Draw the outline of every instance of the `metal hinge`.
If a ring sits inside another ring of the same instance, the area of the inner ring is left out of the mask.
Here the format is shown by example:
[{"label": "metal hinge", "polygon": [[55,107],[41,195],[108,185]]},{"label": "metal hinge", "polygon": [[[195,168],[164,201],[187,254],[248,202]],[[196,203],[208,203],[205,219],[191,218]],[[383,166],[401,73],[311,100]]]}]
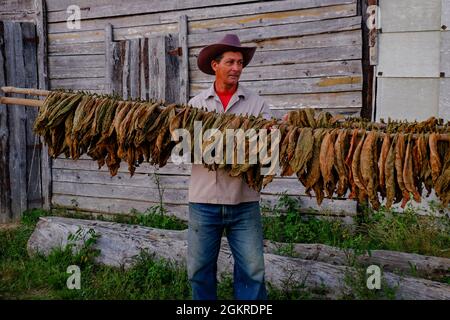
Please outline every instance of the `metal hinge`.
[{"label": "metal hinge", "polygon": [[182,56],[182,49],[181,47],[177,47],[177,48],[168,51],[168,54],[174,56]]}]

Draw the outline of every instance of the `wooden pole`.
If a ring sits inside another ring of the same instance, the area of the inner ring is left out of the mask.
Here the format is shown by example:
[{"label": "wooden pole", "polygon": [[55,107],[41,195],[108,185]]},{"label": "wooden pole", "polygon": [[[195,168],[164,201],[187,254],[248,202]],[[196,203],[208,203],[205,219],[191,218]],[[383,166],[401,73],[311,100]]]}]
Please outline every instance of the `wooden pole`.
[{"label": "wooden pole", "polygon": [[0,87],[2,88],[0,89],[5,93],[13,93],[31,95],[44,96],[48,96],[50,93],[50,91],[46,90],[32,89],[24,88],[20,88],[9,86]]},{"label": "wooden pole", "polygon": [[21,98],[1,97],[0,98],[0,104],[17,105],[30,106],[35,107],[39,107],[43,105],[44,101],[42,100],[38,100]]}]

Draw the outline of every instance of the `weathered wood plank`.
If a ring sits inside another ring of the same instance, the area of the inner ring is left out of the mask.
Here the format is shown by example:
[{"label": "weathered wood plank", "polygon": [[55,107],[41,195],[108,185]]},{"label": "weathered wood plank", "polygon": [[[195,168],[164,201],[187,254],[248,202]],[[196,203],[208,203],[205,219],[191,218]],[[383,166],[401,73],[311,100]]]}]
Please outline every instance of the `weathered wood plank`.
[{"label": "weathered wood plank", "polygon": [[80,67],[72,69],[65,67],[52,67],[50,77],[50,79],[54,79],[77,78],[79,79],[84,78],[102,78],[109,79],[106,76],[106,67]]},{"label": "weathered wood plank", "polygon": [[[92,3],[86,2],[85,6],[81,8],[81,16],[85,19],[91,19],[103,17],[109,17],[127,15],[155,12],[172,11],[178,11],[178,10],[213,6],[226,4],[229,5],[240,3],[254,2],[247,0],[211,0],[207,2],[200,0],[189,0],[183,1],[171,0],[167,0],[163,2],[156,0],[137,0],[139,1],[127,2],[114,2],[110,1],[92,6]],[[66,20],[68,15],[65,11],[65,6],[64,8],[53,12],[49,12],[49,21],[52,22]]]},{"label": "weathered wood plank", "polygon": [[361,92],[357,91],[353,92],[324,93],[308,94],[301,94],[279,95],[264,95],[263,97],[269,105],[273,111],[279,109],[295,109],[301,107],[328,108],[360,108],[362,104]]},{"label": "weathered wood plank", "polygon": [[[189,19],[192,21],[226,17],[233,17],[246,15],[250,12],[256,14],[260,14],[270,12],[283,12],[285,11],[337,5],[356,3],[356,0],[328,0],[324,1],[310,0],[282,0],[280,1],[256,2],[230,5],[221,7],[220,10],[213,10],[209,7],[171,11],[150,13],[146,13],[137,15],[129,16],[120,16],[100,18],[85,20],[81,26],[81,30],[88,30],[103,29],[106,23],[111,23],[119,28],[126,26],[130,26],[130,20],[136,26],[152,24],[177,22],[179,15],[189,15]],[[65,32],[65,23],[66,19],[62,19],[61,22],[55,22],[51,12],[50,17],[50,33],[61,32]],[[64,11],[67,5],[59,9]],[[53,1],[49,3],[52,6]]]},{"label": "weathered wood plank", "polygon": [[[168,175],[160,174],[156,175],[151,173],[136,173],[131,178],[128,173],[120,172],[115,176],[111,177],[108,171],[91,171],[83,170],[61,169],[53,169],[53,178],[55,182],[77,183],[84,184],[100,184],[114,186],[118,186],[145,187],[153,189],[157,189],[159,185],[163,189],[188,189],[189,179],[189,175]],[[158,183],[156,182],[158,178]]]},{"label": "weathered wood plank", "polygon": [[[68,8],[67,7],[74,4],[75,3],[71,0],[47,0],[48,11],[50,12],[59,11],[64,11]],[[85,0],[77,0],[75,4],[83,8],[90,8],[93,4],[91,1]],[[94,5],[103,6],[109,4],[114,0],[97,0]]]},{"label": "weathered wood plank", "polygon": [[441,26],[440,22],[441,12],[441,2],[443,3],[446,1],[438,0],[430,0],[426,1],[416,0],[398,0],[394,1],[386,0],[379,0],[379,7],[381,11],[383,33],[388,32],[422,31],[439,30]]},{"label": "weathered wood plank", "polygon": [[[8,106],[6,105],[0,104],[0,223],[5,223],[11,221],[11,191],[9,165],[9,137],[8,114]],[[4,31],[3,22],[0,20],[0,71],[0,86],[6,86],[6,76],[3,70],[5,70],[4,43]],[[0,96],[4,96],[3,91],[0,91]]]},{"label": "weathered wood plank", "polygon": [[[261,95],[278,94],[291,94],[306,93],[329,92],[352,91],[361,90],[362,86],[362,78],[359,76],[351,77],[345,76],[347,77],[335,77],[313,78],[300,79],[278,80],[266,80],[246,82],[242,81],[241,83],[246,85],[248,88]],[[207,83],[191,83],[190,90],[194,96],[211,85]]]},{"label": "weathered wood plank", "polygon": [[105,42],[96,42],[84,43],[72,42],[74,43],[53,44],[49,45],[48,53],[53,56],[60,55],[74,55],[72,54],[83,55],[104,54],[106,49],[105,46]]},{"label": "weathered wood plank", "polygon": [[0,0],[0,20],[8,21],[23,22],[32,22],[36,19],[36,14],[34,6],[33,7],[34,0]]},{"label": "weathered wood plank", "polygon": [[122,69],[124,45],[123,43],[114,42],[113,39],[112,29],[112,25],[108,24],[105,28],[105,85],[105,89],[109,93],[115,93],[122,96],[122,75],[123,77]]},{"label": "weathered wood plank", "polygon": [[33,10],[33,0],[0,0],[0,6],[2,7],[2,11],[6,11],[4,12],[10,11]]},{"label": "weathered wood plank", "polygon": [[[337,47],[344,46],[361,46],[362,44],[361,30],[351,30],[349,31],[343,31],[335,33],[328,33],[312,35],[298,36],[283,38],[267,39],[259,40],[256,42],[246,42],[246,46],[257,46],[257,52],[274,50],[275,51],[296,49],[317,48]],[[197,57],[202,47],[189,48],[189,53],[190,57]]]},{"label": "weathered wood plank", "polygon": [[[98,170],[98,165],[96,161],[94,161],[86,156],[84,156],[79,160],[75,160],[62,158],[58,158],[54,160],[54,168],[63,169],[85,170],[98,171],[96,170],[104,171],[108,171],[107,167],[105,166]],[[162,174],[189,175],[191,172],[191,166],[186,164],[177,165],[173,163],[169,162],[166,166],[160,168],[153,166],[148,163],[142,163],[140,166],[136,168],[136,173],[151,173],[158,172]],[[118,172],[128,173],[128,165],[122,161]]]},{"label": "weathered wood plank", "polygon": [[379,51],[377,72],[382,72],[383,77],[439,77],[440,71],[440,56],[441,34],[440,30],[434,32],[394,33],[382,33],[378,35],[379,47]]},{"label": "weathered wood plank", "polygon": [[[48,33],[47,24],[47,9],[45,0],[35,0],[36,20],[36,26],[38,38],[39,38],[37,54],[38,64],[37,66],[38,72],[39,89],[48,90],[49,86],[48,54],[48,48],[47,37]],[[48,154],[48,146],[43,143],[43,138],[40,138],[41,146],[41,182],[42,188],[43,208],[47,210],[50,209],[51,201],[51,192],[52,168],[51,170],[52,161]]]},{"label": "weathered wood plank", "polygon": [[[40,137],[33,134],[32,127],[33,129],[34,121],[38,114],[38,108],[26,108],[26,159],[27,165],[26,169],[27,185],[27,208],[42,208],[43,204],[43,201],[41,185],[41,150]],[[25,88],[35,88],[39,86],[38,79],[37,47],[35,41],[23,41],[23,54],[25,73],[26,74],[25,83]],[[22,23],[22,35],[23,39],[33,39],[37,37],[35,24],[30,23]]]},{"label": "weathered wood plank", "polygon": [[166,62],[165,64],[166,68],[165,77],[166,75],[165,84],[165,101],[168,103],[180,103],[180,65],[178,53],[179,43],[178,34],[169,34],[165,36],[166,47],[165,56]]},{"label": "weathered wood plank", "polygon": [[[27,169],[26,152],[26,107],[22,106],[13,106],[9,109],[8,116],[8,122],[10,127],[9,144],[9,166],[11,186],[11,207],[13,220],[18,220],[22,212],[27,209],[27,180],[26,173]],[[19,87],[25,87],[26,83],[26,73],[23,52],[22,27],[20,23],[8,22],[4,22],[4,33],[6,64],[6,77],[8,85]],[[23,97],[23,95],[13,95],[17,97]]]},{"label": "weathered wood plank", "polygon": [[130,40],[130,85],[129,89],[131,98],[134,99],[140,98],[141,94],[140,85],[140,41],[139,39]]},{"label": "weathered wood plank", "polygon": [[50,89],[57,89],[61,88],[64,89],[83,90],[87,91],[98,90],[106,90],[105,78],[85,78],[81,79],[75,78],[70,78],[66,79],[50,79]]},{"label": "weathered wood plank", "polygon": [[[78,184],[53,181],[53,194],[60,194],[78,196],[91,196],[95,195],[96,198],[108,198],[112,201],[115,199],[130,200],[156,202],[160,202],[160,198],[159,191],[156,189],[123,185],[119,188],[113,186],[100,184]],[[172,204],[187,204],[187,189],[165,189],[163,196],[163,203]]]},{"label": "weathered wood plank", "polygon": [[104,34],[104,30],[100,30],[80,32],[75,31],[69,32],[66,31],[65,33],[53,34],[48,34],[48,42],[49,46],[55,45],[75,43],[82,43],[87,44],[89,43],[100,42],[104,39],[105,35]]},{"label": "weathered wood plank", "polygon": [[152,99],[165,100],[166,96],[166,81],[167,77],[166,72],[166,55],[167,49],[165,36],[157,36],[149,38],[149,56],[148,54],[149,62],[149,92],[150,90],[149,98]]},{"label": "weathered wood plank", "polygon": [[[256,51],[254,56],[248,67],[275,65],[291,65],[305,63],[348,60],[357,59],[361,59],[361,50],[360,46],[344,46],[340,47],[312,48],[278,51]],[[197,58],[193,56],[190,60],[191,71],[198,70],[196,62]]]},{"label": "weathered wood plank", "polygon": [[142,100],[148,100],[149,94],[149,60],[148,55],[149,51],[148,46],[148,38],[142,38],[144,39],[139,39],[140,43],[140,58],[139,56],[140,62],[140,88],[141,90],[140,95]]},{"label": "weathered wood plank", "polygon": [[125,101],[129,98],[130,80],[130,41],[124,41],[124,57],[122,65],[122,96]]},{"label": "weathered wood plank", "polygon": [[105,53],[100,55],[80,55],[58,56],[49,56],[48,61],[50,70],[49,70],[52,75],[52,68],[56,67],[69,69],[73,68],[84,67],[84,68],[91,67],[105,67]]},{"label": "weathered wood plank", "polygon": [[[238,35],[242,43],[271,38],[275,38],[307,35],[331,32],[335,32],[353,30],[361,28],[361,17],[359,16],[353,17],[301,23],[296,23],[285,25],[274,25],[269,28],[263,27],[258,27],[241,30],[235,30],[234,33]],[[221,39],[227,32],[212,32],[205,34],[193,34],[189,36],[188,41],[189,47],[199,47],[213,43]]]},{"label": "weathered wood plank", "polygon": [[[159,204],[159,202],[141,201],[101,198],[76,196],[70,195],[63,195],[55,194],[52,199],[52,204],[53,208],[61,208],[80,211],[82,212],[99,213],[110,215],[130,214],[131,210],[136,210],[140,212],[144,212],[151,207]],[[187,221],[188,215],[188,205],[178,205],[164,204],[164,206],[167,210],[167,214],[178,218],[184,221]]]},{"label": "weathered wood plank", "polygon": [[188,33],[188,19],[187,15],[181,15],[179,19],[179,42],[182,54],[180,61],[180,77],[179,81],[180,85],[180,100],[179,98],[181,104],[186,104],[189,100],[189,59],[188,52],[189,50],[187,41]]},{"label": "weathered wood plank", "polygon": [[[338,61],[309,63],[289,65],[287,69],[285,65],[265,66],[250,66],[244,69],[241,75],[240,81],[255,81],[259,80],[299,78],[306,78],[338,76],[361,76],[362,72],[362,68],[361,61],[357,60],[349,60],[347,61]],[[190,80],[195,83],[204,82],[212,83],[214,80],[214,76],[207,75],[199,70],[191,70]]]},{"label": "weathered wood plank", "polygon": [[310,22],[315,21],[355,16],[356,14],[356,3],[351,4],[331,6],[279,12],[270,12],[262,14],[251,14],[244,16],[220,18],[198,21],[192,21],[189,25],[189,34],[214,32],[230,30],[242,29],[256,27],[266,27],[283,24]]}]

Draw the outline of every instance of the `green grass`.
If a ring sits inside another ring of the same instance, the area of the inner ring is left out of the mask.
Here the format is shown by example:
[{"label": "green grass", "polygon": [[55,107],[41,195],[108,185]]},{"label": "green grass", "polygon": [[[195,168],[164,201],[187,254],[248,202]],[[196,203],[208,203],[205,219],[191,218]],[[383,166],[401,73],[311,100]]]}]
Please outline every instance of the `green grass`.
[{"label": "green grass", "polygon": [[[132,209],[129,214],[104,215],[100,214],[94,215],[75,210],[68,210],[64,208],[57,208],[52,210],[52,215],[72,218],[107,221],[111,221],[119,223],[132,224],[163,229],[182,230],[187,228],[187,224],[183,221],[175,217],[165,214],[167,213],[165,208],[158,205],[150,207],[144,212],[139,212],[138,210]],[[42,213],[44,215],[50,215],[46,212],[41,210],[35,210],[34,216]]]},{"label": "green grass", "polygon": [[415,253],[420,254],[450,258],[450,221],[448,217],[420,216],[412,207],[408,207],[403,213],[397,213],[385,210],[381,210],[370,214],[363,215],[360,224],[358,231],[363,234],[372,249],[382,249]]},{"label": "green grass", "polygon": [[[52,251],[48,256],[40,255],[28,256],[26,246],[28,240],[39,218],[50,214],[43,210],[31,210],[24,213],[21,223],[18,228],[12,229],[0,230],[0,299],[126,299],[191,299],[191,291],[185,268],[162,260],[156,260],[147,254],[142,253],[133,267],[127,270],[94,264],[94,259],[98,252],[92,248],[96,237],[88,238],[83,249],[74,255],[69,246],[63,250],[59,249]],[[159,213],[150,211],[143,214],[135,213],[137,217],[127,220],[121,216],[120,222],[125,223],[136,222],[143,225],[160,228],[165,227],[182,227],[181,222],[168,217],[161,217]],[[306,299],[310,297],[304,288],[293,287],[289,290],[279,290],[269,287],[269,299]],[[65,285],[69,275],[66,268],[71,265],[76,265],[80,267],[81,273],[81,290],[71,290]],[[218,298],[223,299],[233,299],[232,279],[230,275],[218,282]],[[79,213],[68,213],[61,210],[51,214],[68,217],[87,218]],[[71,236],[75,238],[81,235],[77,233]]]},{"label": "green grass", "polygon": [[[450,258],[450,220],[446,217],[424,216],[418,215],[414,208],[408,207],[402,214],[383,209],[377,212],[368,210],[357,218],[354,225],[348,225],[340,220],[320,219],[316,217],[299,213],[300,209],[295,199],[283,195],[275,207],[271,208],[274,215],[263,217],[264,238],[279,242],[290,243],[320,243],[343,248],[355,249],[359,253],[377,249],[381,249],[406,252]],[[289,253],[289,246],[284,250]]]}]

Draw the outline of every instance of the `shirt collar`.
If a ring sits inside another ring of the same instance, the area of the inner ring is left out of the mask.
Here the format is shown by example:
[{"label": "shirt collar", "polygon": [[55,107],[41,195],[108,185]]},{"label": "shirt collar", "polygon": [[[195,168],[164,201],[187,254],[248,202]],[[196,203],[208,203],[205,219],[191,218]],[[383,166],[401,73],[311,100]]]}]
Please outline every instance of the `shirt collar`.
[{"label": "shirt collar", "polygon": [[[235,93],[238,97],[242,97],[245,99],[247,94],[245,88],[243,87],[241,83],[239,83],[238,86],[237,90]],[[214,81],[211,86],[209,88],[206,93],[206,98],[209,98],[214,97],[217,95],[214,88]]]}]

